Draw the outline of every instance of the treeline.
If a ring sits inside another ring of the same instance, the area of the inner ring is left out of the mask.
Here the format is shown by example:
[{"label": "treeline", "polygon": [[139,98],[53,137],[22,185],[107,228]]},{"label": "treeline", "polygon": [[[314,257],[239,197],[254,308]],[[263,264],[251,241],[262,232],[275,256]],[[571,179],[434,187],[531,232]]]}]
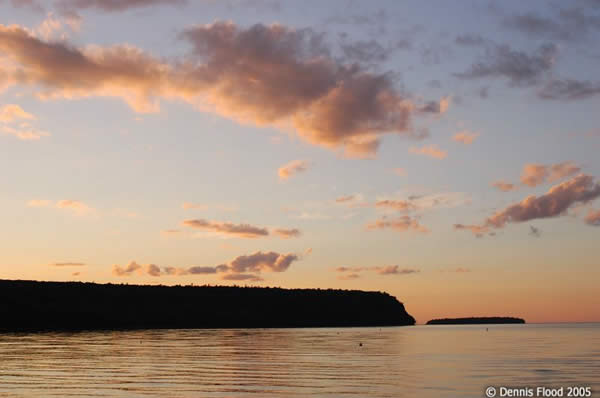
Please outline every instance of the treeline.
[{"label": "treeline", "polygon": [[454,318],[434,319],[427,322],[427,325],[437,325],[460,324],[524,324],[525,320],[520,318],[510,317],[470,317],[468,318]]},{"label": "treeline", "polygon": [[384,326],[413,325],[416,321],[406,311],[402,303],[387,293],[344,290],[262,288],[258,287],[198,286],[159,286],[70,282],[49,282],[0,280],[0,331],[49,330],[143,329],[152,328],[234,328],[313,327]]}]

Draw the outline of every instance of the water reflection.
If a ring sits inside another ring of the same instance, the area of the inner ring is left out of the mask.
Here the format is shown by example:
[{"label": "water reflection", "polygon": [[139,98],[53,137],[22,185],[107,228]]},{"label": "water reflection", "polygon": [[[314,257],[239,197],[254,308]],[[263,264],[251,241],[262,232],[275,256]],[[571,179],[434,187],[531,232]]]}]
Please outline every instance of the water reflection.
[{"label": "water reflection", "polygon": [[597,377],[600,372],[600,325],[515,325],[483,327],[473,326],[425,326],[393,328],[206,330],[162,330],[111,332],[19,334],[0,335],[0,397],[222,397],[430,397],[483,396],[484,387],[490,385],[589,385],[599,389]]}]

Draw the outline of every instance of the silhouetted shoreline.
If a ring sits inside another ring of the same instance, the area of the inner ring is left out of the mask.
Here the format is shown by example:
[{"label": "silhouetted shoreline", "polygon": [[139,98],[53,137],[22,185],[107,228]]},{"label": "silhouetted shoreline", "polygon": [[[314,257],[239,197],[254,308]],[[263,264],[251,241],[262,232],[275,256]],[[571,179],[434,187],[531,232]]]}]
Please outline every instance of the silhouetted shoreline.
[{"label": "silhouetted shoreline", "polygon": [[49,282],[0,280],[0,331],[88,330],[190,328],[244,328],[311,327],[394,326],[414,325],[415,319],[406,312],[403,304],[387,293],[328,289],[287,289],[263,287],[195,286],[161,286],[67,282]]},{"label": "silhouetted shoreline", "polygon": [[463,324],[524,324],[525,320],[520,318],[510,317],[470,317],[468,318],[452,318],[434,319],[427,322],[427,325],[440,325]]}]

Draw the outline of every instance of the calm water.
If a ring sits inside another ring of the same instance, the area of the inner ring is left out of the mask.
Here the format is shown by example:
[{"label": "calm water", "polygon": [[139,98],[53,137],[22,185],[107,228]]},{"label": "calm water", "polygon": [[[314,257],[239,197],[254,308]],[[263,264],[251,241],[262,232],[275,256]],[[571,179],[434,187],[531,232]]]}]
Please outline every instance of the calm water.
[{"label": "calm water", "polygon": [[296,329],[248,330],[161,330],[122,332],[20,334],[0,335],[0,397],[284,397],[483,397],[485,386],[585,385],[594,388],[593,396],[600,396],[600,324],[490,326],[486,333],[485,326],[423,326],[396,328]]}]

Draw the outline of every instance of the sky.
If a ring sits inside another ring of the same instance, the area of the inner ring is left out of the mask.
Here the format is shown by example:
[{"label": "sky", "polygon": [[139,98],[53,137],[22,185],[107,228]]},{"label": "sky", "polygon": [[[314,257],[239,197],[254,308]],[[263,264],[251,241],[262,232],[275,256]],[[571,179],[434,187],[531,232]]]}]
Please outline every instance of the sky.
[{"label": "sky", "polygon": [[278,286],[288,288],[334,288],[385,291],[397,297],[420,324],[432,318],[471,316],[521,316],[529,322],[600,322],[600,156],[600,49],[600,2],[596,0],[504,2],[309,0],[0,0],[0,179],[0,278],[111,283]]}]

